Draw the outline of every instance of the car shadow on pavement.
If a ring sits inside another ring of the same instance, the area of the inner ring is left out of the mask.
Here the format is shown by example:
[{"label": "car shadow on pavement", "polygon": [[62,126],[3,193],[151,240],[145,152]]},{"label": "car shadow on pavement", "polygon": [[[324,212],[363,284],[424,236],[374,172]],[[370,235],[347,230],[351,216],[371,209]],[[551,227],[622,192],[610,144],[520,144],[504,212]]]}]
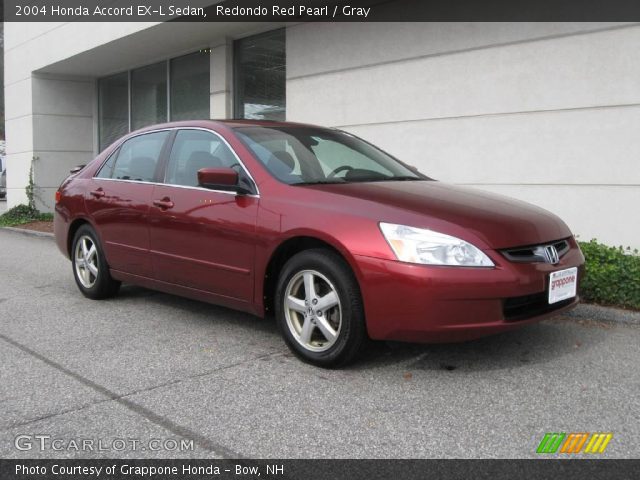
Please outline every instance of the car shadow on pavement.
[{"label": "car shadow on pavement", "polygon": [[176,317],[175,321],[195,321],[207,324],[214,323],[237,326],[251,330],[258,330],[262,332],[272,332],[275,339],[278,339],[278,333],[274,322],[269,319],[262,319],[253,315],[217,305],[204,302],[131,285],[124,285],[115,300],[130,299],[134,300],[138,299],[171,308],[185,314]]},{"label": "car shadow on pavement", "polygon": [[360,361],[352,369],[362,370],[387,366],[391,363],[403,363],[408,370],[446,371],[453,374],[504,369],[523,368],[535,364],[542,364],[554,361],[561,357],[578,354],[595,346],[606,338],[612,326],[600,324],[581,325],[567,317],[555,317],[550,320],[537,324],[529,325],[517,330],[462,343],[434,344],[410,344],[391,342],[375,342]]},{"label": "car shadow on pavement", "polygon": [[[357,362],[345,368],[350,371],[362,371],[401,365],[403,369],[414,370],[445,371],[454,374],[512,368],[522,368],[534,364],[546,363],[567,355],[574,355],[591,348],[605,339],[611,326],[603,324],[580,324],[571,318],[559,316],[538,324],[529,325],[517,330],[462,343],[436,344],[419,344],[379,341],[370,343]],[[260,332],[262,339],[275,349],[281,350],[288,356],[288,352],[272,318],[262,319],[249,314],[219,306],[134,286],[126,285],[121,289],[118,300],[130,299],[138,301],[147,301],[185,313],[176,317],[176,322],[196,322],[202,326],[214,323],[246,331],[248,339],[252,333]]]}]

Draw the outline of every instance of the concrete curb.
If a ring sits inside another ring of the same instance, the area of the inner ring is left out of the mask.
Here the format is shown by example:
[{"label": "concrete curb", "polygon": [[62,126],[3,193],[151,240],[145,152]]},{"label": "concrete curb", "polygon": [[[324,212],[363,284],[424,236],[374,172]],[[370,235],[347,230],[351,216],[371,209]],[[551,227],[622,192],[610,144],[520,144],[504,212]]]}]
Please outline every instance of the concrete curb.
[{"label": "concrete curb", "polygon": [[[640,325],[640,312],[632,311],[611,307],[605,307],[597,305],[581,303],[574,309],[562,315],[565,315],[574,318],[594,320],[612,323],[618,323],[628,325]],[[53,239],[54,235],[50,233],[12,227],[2,227],[2,229],[26,235]]]},{"label": "concrete curb", "polygon": [[562,315],[564,315],[575,318],[594,320],[611,323],[615,323],[640,326],[640,312],[627,310],[611,307],[606,307],[598,305],[581,303],[574,309]]},{"label": "concrete curb", "polygon": [[13,232],[19,233],[24,235],[40,237],[47,238],[54,238],[54,233],[36,231],[27,229],[12,227],[1,227],[2,230],[7,230]]}]

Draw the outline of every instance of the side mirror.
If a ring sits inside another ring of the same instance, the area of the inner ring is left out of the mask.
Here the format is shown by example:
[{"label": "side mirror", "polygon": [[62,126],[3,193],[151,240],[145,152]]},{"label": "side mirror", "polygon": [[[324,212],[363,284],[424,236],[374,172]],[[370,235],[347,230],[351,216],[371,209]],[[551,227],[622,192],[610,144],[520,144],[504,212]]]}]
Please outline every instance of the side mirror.
[{"label": "side mirror", "polygon": [[240,194],[252,193],[238,184],[238,172],[231,168],[204,168],[197,171],[198,184],[203,187],[214,190],[231,191]]}]

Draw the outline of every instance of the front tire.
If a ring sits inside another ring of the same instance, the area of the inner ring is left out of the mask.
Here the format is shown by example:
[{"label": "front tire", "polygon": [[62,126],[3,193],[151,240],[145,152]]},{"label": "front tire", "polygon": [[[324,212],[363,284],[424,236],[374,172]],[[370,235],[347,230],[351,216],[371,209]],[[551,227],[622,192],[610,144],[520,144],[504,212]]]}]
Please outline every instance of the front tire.
[{"label": "front tire", "polygon": [[290,259],[284,267],[279,277],[275,303],[275,312],[278,325],[287,345],[303,361],[322,367],[334,367],[346,365],[354,360],[361,350],[367,339],[364,311],[358,283],[352,271],[342,258],[329,250],[315,249],[301,252]]},{"label": "front tire", "polygon": [[117,294],[121,283],[113,279],[110,274],[108,265],[105,258],[103,250],[96,234],[92,227],[85,224],[78,229],[74,237],[71,254],[73,274],[77,285],[83,295],[92,299],[103,299],[111,297]]}]

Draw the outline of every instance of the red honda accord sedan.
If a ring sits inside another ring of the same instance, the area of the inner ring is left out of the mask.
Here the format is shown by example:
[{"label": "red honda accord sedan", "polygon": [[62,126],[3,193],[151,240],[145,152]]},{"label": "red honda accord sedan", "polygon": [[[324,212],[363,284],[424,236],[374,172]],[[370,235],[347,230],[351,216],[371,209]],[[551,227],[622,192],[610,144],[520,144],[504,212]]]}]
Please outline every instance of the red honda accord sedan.
[{"label": "red honda accord sedan", "polygon": [[471,339],[516,328],[575,306],[584,258],[570,230],[560,218],[538,207],[502,196],[437,182],[356,136],[337,130],[295,123],[233,120],[180,122],[148,127],[125,136],[63,182],[56,194],[55,235],[60,250],[71,259],[76,284],[84,296],[98,300],[115,295],[123,281],[260,315],[273,315],[289,348],[303,360],[322,366],[342,365],[354,359],[368,338],[417,342],[445,342]]}]

